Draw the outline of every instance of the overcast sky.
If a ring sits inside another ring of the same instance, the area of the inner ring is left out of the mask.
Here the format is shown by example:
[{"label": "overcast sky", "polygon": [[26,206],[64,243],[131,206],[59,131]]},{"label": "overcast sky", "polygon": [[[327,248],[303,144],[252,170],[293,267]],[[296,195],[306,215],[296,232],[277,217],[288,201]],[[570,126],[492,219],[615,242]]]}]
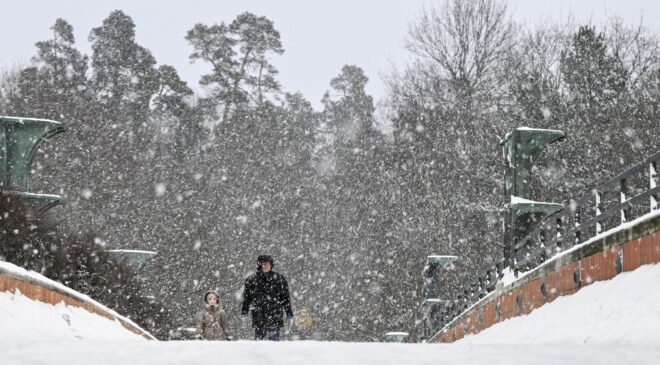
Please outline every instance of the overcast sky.
[{"label": "overcast sky", "polygon": [[[91,28],[99,26],[111,10],[120,9],[132,17],[136,25],[136,37],[139,44],[151,50],[159,63],[173,65],[192,88],[197,88],[198,77],[209,69],[203,63],[191,64],[188,57],[191,49],[184,39],[185,33],[197,23],[231,22],[241,12],[247,11],[266,16],[273,21],[280,34],[285,51],[284,55],[274,57],[273,62],[279,70],[281,83],[286,91],[301,91],[318,109],[323,92],[328,89],[330,79],[337,75],[344,64],[354,64],[362,67],[370,78],[368,92],[378,99],[386,93],[379,75],[390,68],[390,64],[404,65],[409,57],[402,44],[410,22],[416,18],[423,6],[442,2],[429,0],[237,0],[179,1],[171,0],[149,1],[126,0],[108,1],[68,0],[48,1],[26,0],[14,1],[4,0],[0,30],[0,67],[8,67],[15,63],[28,63],[35,52],[34,43],[51,37],[50,27],[59,16],[73,25],[78,48],[89,55],[90,49],[87,38]],[[509,4],[516,20],[530,24],[538,22],[564,20],[572,13],[576,21],[599,24],[610,15],[619,15],[629,24],[639,24],[640,20],[648,27],[660,34],[660,0],[510,0]]]}]

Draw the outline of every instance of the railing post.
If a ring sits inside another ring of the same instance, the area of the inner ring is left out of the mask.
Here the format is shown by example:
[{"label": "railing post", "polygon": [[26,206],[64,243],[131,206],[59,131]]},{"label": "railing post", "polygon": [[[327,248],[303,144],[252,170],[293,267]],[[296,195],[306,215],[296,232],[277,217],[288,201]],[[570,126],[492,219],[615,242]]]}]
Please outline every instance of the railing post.
[{"label": "railing post", "polygon": [[[594,190],[595,202],[595,209],[596,217],[600,217],[602,210],[601,195],[600,191],[596,190]],[[596,222],[596,234],[600,234],[602,231],[602,225],[598,219]]]},{"label": "railing post", "polygon": [[582,232],[578,227],[580,226],[581,221],[580,206],[578,206],[576,201],[574,215],[575,221],[574,226],[576,230],[575,231],[575,237],[574,244],[576,245],[580,243],[581,242],[581,238]]},{"label": "railing post", "polygon": [[541,238],[541,231],[538,232],[540,233],[536,237],[537,242],[539,242],[540,252],[540,257],[541,263],[545,262],[548,258],[547,246],[546,246],[544,241]]},{"label": "railing post", "polygon": [[561,216],[556,219],[556,241],[557,251],[562,251],[563,249],[562,245],[563,235],[563,221]]},{"label": "railing post", "polygon": [[[548,249],[547,244],[547,240],[546,236],[545,227],[542,222],[541,230],[540,228],[539,235],[539,239],[541,243],[541,245],[545,247],[545,251],[546,250]],[[551,257],[555,254],[554,253],[553,251],[553,255],[549,256]]]},{"label": "railing post", "polygon": [[495,285],[494,285],[496,282],[494,273],[493,273],[495,269],[494,267],[491,267],[487,272],[486,290],[486,294],[487,294],[493,291],[495,287]]},{"label": "railing post", "polygon": [[[627,188],[626,179],[621,179],[620,184],[620,203],[623,204],[627,199],[627,192],[628,192]],[[620,212],[621,218],[620,220],[621,224],[626,223],[627,219],[625,209],[622,205],[621,207],[621,211]]]},{"label": "railing post", "polygon": [[524,248],[525,260],[525,271],[529,270],[531,265],[530,261],[532,256],[531,254],[532,248],[530,242],[531,241],[527,239],[525,242]]},{"label": "railing post", "polygon": [[[651,161],[649,165],[649,171],[650,189],[653,189],[657,187],[657,183],[656,180],[658,175],[657,168],[657,164],[655,161]],[[658,205],[657,196],[651,194],[650,199],[650,211],[654,211],[654,210],[658,209]]]}]

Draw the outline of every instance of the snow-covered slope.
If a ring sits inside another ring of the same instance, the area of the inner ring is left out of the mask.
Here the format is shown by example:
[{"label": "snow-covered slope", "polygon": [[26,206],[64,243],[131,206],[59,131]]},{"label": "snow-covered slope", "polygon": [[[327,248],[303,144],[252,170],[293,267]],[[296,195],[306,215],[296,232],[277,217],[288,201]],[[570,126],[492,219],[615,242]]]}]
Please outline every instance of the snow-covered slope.
[{"label": "snow-covered slope", "polygon": [[[7,278],[13,278],[50,291],[65,295],[77,302],[91,307],[107,317],[91,313],[85,309],[75,306],[68,306],[61,302],[53,305],[31,299],[21,294],[19,290],[11,291],[0,291],[0,345],[4,340],[13,341],[24,339],[55,340],[80,338],[85,339],[137,339],[154,338],[135,323],[89,297],[35,272],[26,270],[11,263],[0,261],[0,274]],[[120,321],[132,328],[133,332],[123,326]],[[142,333],[141,337],[134,332]],[[116,318],[112,320],[105,317]]]},{"label": "snow-covered slope", "polygon": [[118,339],[137,341],[146,341],[145,338],[127,330],[116,320],[111,320],[89,312],[82,308],[67,306],[62,302],[53,305],[31,300],[20,293],[20,290],[14,293],[0,292],[0,348],[7,346],[13,342],[39,341],[95,340]]},{"label": "snow-covered slope", "polygon": [[634,271],[620,274],[611,280],[596,282],[569,296],[559,297],[554,301],[535,310],[527,316],[516,317],[495,325],[475,335],[466,337],[458,343],[481,344],[615,344],[653,345],[660,349],[660,264],[642,266]]}]

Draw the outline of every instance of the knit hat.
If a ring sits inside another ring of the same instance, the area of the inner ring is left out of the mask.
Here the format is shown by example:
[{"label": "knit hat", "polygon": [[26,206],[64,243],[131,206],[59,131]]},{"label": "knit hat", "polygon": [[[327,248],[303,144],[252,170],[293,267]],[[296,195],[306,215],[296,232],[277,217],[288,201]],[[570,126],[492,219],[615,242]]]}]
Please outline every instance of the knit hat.
[{"label": "knit hat", "polygon": [[259,255],[257,261],[257,271],[262,271],[262,264],[267,262],[271,264],[271,266],[274,266],[274,264],[272,256],[268,255]]}]

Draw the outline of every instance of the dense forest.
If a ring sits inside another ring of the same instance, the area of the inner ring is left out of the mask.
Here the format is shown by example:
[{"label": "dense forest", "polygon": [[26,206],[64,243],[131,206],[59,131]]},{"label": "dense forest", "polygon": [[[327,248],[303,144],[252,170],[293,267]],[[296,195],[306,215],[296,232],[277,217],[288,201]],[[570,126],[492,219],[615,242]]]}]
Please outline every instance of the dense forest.
[{"label": "dense forest", "polygon": [[[369,80],[359,65],[344,65],[329,83],[319,111],[303,95],[286,91],[271,60],[285,52],[285,43],[271,19],[247,12],[214,24],[196,24],[185,34],[191,61],[211,65],[194,89],[180,78],[175,68],[159,63],[147,47],[136,43],[136,26],[129,14],[117,9],[89,33],[90,56],[77,50],[72,25],[62,18],[53,22],[51,38],[38,42],[30,65],[3,70],[0,79],[0,114],[61,120],[69,131],[43,146],[33,164],[34,191],[63,194],[67,204],[47,212],[43,236],[61,236],[56,248],[36,250],[17,243],[0,255],[60,280],[68,280],[42,263],[73,242],[94,251],[116,248],[153,250],[159,253],[141,272],[133,294],[117,289],[112,296],[95,292],[86,275],[77,275],[74,287],[106,301],[162,336],[177,326],[191,326],[205,290],[217,290],[239,333],[247,339],[249,330],[240,326],[238,316],[244,277],[254,271],[257,254],[274,255],[275,268],[289,279],[295,312],[308,312],[314,324],[293,329],[303,339],[355,341],[377,341],[388,331],[409,331],[414,339],[421,335],[421,272],[428,254],[447,254],[461,257],[447,285],[447,296],[502,256],[503,177],[500,144],[506,133],[519,126],[563,130],[568,139],[544,151],[536,164],[534,188],[539,200],[565,202],[660,149],[660,45],[658,36],[641,25],[632,26],[614,18],[600,25],[569,22],[525,27],[513,21],[505,2],[490,0],[449,0],[425,10],[412,22],[405,42],[413,61],[386,71],[387,97],[378,103],[364,90]],[[26,224],[2,218],[2,240],[32,242],[36,233],[27,228],[15,233],[12,225]],[[142,311],[117,303],[134,295],[157,301],[149,314],[136,299]],[[387,132],[376,123],[377,105],[387,117]],[[63,256],[75,261],[76,249]]]}]

